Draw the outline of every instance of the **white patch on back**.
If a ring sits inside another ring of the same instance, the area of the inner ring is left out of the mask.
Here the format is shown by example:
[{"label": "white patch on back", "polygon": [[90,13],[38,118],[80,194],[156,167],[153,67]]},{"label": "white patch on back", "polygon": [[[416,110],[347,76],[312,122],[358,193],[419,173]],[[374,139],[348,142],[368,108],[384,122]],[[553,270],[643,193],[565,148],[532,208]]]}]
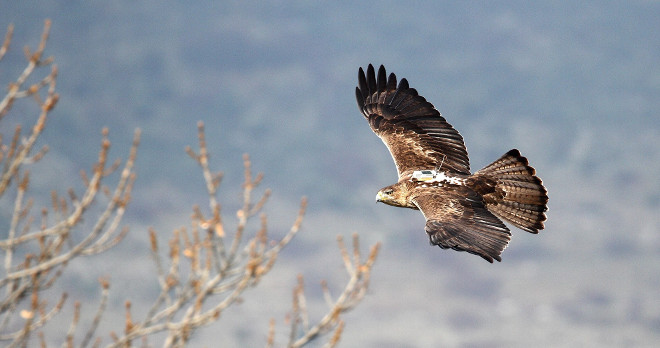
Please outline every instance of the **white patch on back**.
[{"label": "white patch on back", "polygon": [[440,186],[444,184],[460,185],[464,185],[464,179],[458,177],[452,176],[448,176],[446,172],[441,172],[434,170],[423,170],[419,171],[414,171],[411,177],[410,181],[424,182],[423,187],[426,187],[426,184],[436,184]]}]

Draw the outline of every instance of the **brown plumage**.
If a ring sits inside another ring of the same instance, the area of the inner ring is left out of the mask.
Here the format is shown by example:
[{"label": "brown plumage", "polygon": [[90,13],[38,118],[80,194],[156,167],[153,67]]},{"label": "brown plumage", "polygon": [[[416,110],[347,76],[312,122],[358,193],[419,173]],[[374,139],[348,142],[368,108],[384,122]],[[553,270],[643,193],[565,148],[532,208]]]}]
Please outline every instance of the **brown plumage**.
[{"label": "brown plumage", "polygon": [[474,174],[470,174],[469,160],[462,136],[441,115],[433,106],[403,79],[397,84],[397,77],[392,72],[388,78],[382,64],[377,75],[371,64],[365,73],[360,67],[356,92],[358,107],[368,121],[371,128],[381,139],[390,151],[397,168],[399,180],[396,184],[381,189],[376,197],[378,201],[394,206],[421,210],[426,219],[425,229],[433,245],[476,254],[490,262],[502,260],[500,256],[510,239],[510,232],[500,219],[504,220],[528,232],[535,233],[544,228],[548,198],[546,189],[525,157],[516,149],[511,150],[494,162]]}]

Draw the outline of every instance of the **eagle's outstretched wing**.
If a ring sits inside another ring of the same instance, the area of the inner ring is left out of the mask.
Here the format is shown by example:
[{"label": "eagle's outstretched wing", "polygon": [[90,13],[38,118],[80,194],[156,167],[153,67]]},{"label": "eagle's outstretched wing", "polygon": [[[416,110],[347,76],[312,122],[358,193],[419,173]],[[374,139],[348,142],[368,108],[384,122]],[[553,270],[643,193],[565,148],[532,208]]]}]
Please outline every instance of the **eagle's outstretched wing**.
[{"label": "eagle's outstretched wing", "polygon": [[437,192],[430,192],[417,197],[412,200],[421,211],[426,219],[425,229],[430,239],[430,243],[445,249],[449,248],[460,251],[466,251],[480,256],[491,263],[495,260],[501,261],[500,255],[510,240],[510,233],[507,227],[496,217],[487,210],[481,197],[471,189],[461,186]]},{"label": "eagle's outstretched wing", "polygon": [[414,88],[410,88],[406,79],[402,79],[397,86],[396,76],[392,72],[387,79],[385,69],[381,64],[377,78],[372,64],[369,64],[366,75],[361,67],[358,75],[359,85],[356,89],[356,96],[359,109],[364,114],[372,129],[383,141],[388,148],[394,160],[400,178],[416,170],[437,168],[441,163],[440,170],[465,174],[469,174],[469,160],[462,136],[458,133],[424,97],[420,96]]}]

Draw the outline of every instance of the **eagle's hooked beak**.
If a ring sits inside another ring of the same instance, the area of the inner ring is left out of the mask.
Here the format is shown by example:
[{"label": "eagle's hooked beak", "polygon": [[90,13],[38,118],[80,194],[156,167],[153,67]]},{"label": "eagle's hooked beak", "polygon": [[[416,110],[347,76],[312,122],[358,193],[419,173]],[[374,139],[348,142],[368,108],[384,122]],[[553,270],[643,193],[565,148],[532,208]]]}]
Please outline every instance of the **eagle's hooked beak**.
[{"label": "eagle's hooked beak", "polygon": [[382,192],[384,191],[379,191],[377,194],[376,198],[376,202],[383,202],[387,199],[387,195]]},{"label": "eagle's hooked beak", "polygon": [[381,202],[388,205],[395,206],[404,206],[399,203],[395,198],[393,194],[393,190],[389,188],[384,188],[386,189],[379,190],[377,194],[376,199],[377,202]]}]

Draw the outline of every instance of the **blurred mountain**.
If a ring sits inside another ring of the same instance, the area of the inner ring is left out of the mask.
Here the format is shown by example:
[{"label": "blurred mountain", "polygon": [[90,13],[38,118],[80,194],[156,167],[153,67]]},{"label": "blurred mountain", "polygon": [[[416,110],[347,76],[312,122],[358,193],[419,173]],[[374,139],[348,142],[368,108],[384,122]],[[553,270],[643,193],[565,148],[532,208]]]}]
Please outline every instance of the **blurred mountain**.
[{"label": "blurred mountain", "polygon": [[[365,245],[382,239],[385,248],[375,267],[371,293],[348,319],[343,346],[383,347],[460,346],[648,346],[660,341],[660,237],[658,233],[660,202],[660,30],[660,2],[640,1],[620,2],[433,2],[416,4],[388,1],[366,6],[356,2],[170,2],[150,1],[80,2],[76,1],[6,2],[0,5],[0,28],[15,23],[14,46],[0,66],[0,82],[17,73],[23,62],[21,45],[37,43],[44,18],[54,20],[48,50],[60,68],[58,87],[61,98],[43,137],[60,172],[44,173],[34,190],[51,189],[54,175],[69,174],[62,184],[76,185],[76,173],[94,160],[102,126],[109,126],[115,156],[124,156],[136,126],[144,130],[138,163],[139,180],[126,222],[134,226],[130,239],[108,254],[106,262],[116,262],[146,243],[145,226],[155,225],[165,236],[174,228],[185,225],[192,204],[205,202],[200,172],[182,149],[196,143],[196,120],[204,120],[215,169],[226,171],[223,197],[228,215],[237,203],[243,153],[250,153],[255,170],[266,172],[265,184],[275,192],[268,209],[273,230],[283,232],[293,219],[300,196],[310,197],[310,211],[299,239],[286,252],[280,269],[265,282],[270,292],[261,289],[247,294],[256,298],[269,294],[275,300],[266,309],[249,301],[223,318],[218,326],[197,335],[199,346],[210,345],[217,334],[237,346],[263,345],[269,317],[277,317],[281,334],[287,330],[283,320],[297,272],[342,284],[340,259],[334,244],[334,235],[360,232]],[[473,256],[429,247],[420,213],[373,204],[376,191],[397,179],[390,155],[359,114],[353,97],[358,67],[382,63],[426,97],[464,137],[475,171],[515,146],[528,158],[548,187],[550,197],[547,228],[538,237],[516,230],[501,264],[490,265]],[[121,291],[121,282],[144,278],[151,266],[145,256],[144,266],[125,276],[113,275],[113,296],[119,304],[128,296],[150,296]],[[336,261],[336,275],[317,273]],[[122,322],[107,324],[116,329]]]}]

